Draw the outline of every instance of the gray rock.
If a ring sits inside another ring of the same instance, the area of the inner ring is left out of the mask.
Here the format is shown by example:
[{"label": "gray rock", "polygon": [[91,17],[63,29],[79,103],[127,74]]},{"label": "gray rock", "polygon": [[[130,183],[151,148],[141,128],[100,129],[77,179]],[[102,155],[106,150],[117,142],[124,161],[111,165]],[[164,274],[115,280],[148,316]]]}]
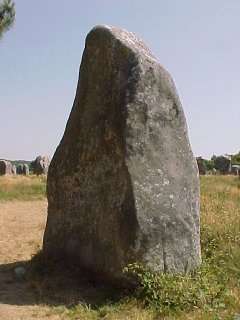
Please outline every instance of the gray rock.
[{"label": "gray rock", "polygon": [[39,156],[31,163],[33,171],[34,174],[39,175],[44,174],[45,176],[48,172],[48,170],[50,162],[49,157],[45,156]]},{"label": "gray rock", "polygon": [[17,173],[16,165],[12,165],[11,173],[14,175],[18,174]]},{"label": "gray rock", "polygon": [[199,209],[199,181],[197,165],[190,147],[184,113],[171,76],[159,63],[142,41],[133,34],[121,29],[105,26],[97,26],[88,34],[80,70],[80,76],[74,103],[63,137],[55,153],[50,165],[47,184],[48,208],[48,218],[44,238],[44,252],[47,257],[61,257],[113,280],[122,279],[122,270],[128,263],[137,261],[146,265],[156,271],[185,272],[198,266],[200,262]]},{"label": "gray rock", "polygon": [[29,166],[27,164],[23,164],[23,175],[27,175],[25,176],[29,175]]},{"label": "gray rock", "polygon": [[16,169],[17,174],[19,175],[23,175],[23,169],[24,171],[23,166],[24,168],[23,164],[18,164],[17,168]]},{"label": "gray rock", "polygon": [[204,159],[202,157],[198,157],[196,158],[199,172],[200,175],[206,175],[206,167],[204,163]]},{"label": "gray rock", "polygon": [[17,266],[14,270],[14,272],[16,279],[20,281],[25,279],[26,271],[26,269],[24,267],[20,266],[18,268]]},{"label": "gray rock", "polygon": [[0,175],[11,175],[12,173],[12,165],[10,161],[4,160],[0,160]]}]

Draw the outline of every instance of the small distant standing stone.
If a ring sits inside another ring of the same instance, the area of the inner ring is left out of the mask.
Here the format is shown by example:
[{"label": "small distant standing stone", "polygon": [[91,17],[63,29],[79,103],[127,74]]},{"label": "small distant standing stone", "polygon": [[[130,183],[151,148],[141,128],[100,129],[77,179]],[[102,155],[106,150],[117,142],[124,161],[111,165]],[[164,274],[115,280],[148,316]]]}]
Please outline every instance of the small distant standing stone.
[{"label": "small distant standing stone", "polygon": [[17,173],[16,165],[12,165],[12,170],[11,170],[13,175],[16,175]]},{"label": "small distant standing stone", "polygon": [[18,164],[17,169],[17,174],[19,175],[23,175],[23,164]]},{"label": "small distant standing stone", "polygon": [[37,175],[41,175],[42,174],[47,175],[50,162],[50,161],[49,157],[45,156],[39,156],[32,162],[31,166],[32,164],[33,173]]},{"label": "small distant standing stone", "polygon": [[10,161],[4,160],[0,160],[0,175],[11,175],[12,173],[12,165]]},{"label": "small distant standing stone", "polygon": [[29,166],[27,164],[23,164],[23,175],[27,176],[28,174],[29,176]]},{"label": "small distant standing stone", "polygon": [[205,175],[206,173],[206,167],[204,161],[205,160],[201,157],[198,157],[196,158],[199,172],[200,175]]}]

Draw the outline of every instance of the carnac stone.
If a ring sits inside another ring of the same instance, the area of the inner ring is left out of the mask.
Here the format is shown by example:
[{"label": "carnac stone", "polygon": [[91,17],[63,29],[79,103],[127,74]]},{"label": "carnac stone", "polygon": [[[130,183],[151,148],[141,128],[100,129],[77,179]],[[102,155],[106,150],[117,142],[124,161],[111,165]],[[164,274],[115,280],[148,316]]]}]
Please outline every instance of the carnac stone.
[{"label": "carnac stone", "polygon": [[29,167],[26,163],[24,164],[23,165],[23,175],[29,175]]},{"label": "carnac stone", "polygon": [[49,157],[45,156],[38,156],[31,164],[33,171],[34,174],[39,175],[43,175],[41,174],[47,175],[50,162]]},{"label": "carnac stone", "polygon": [[23,175],[23,164],[18,164],[18,165],[16,169],[17,174],[19,175]]},{"label": "carnac stone", "polygon": [[0,175],[11,175],[12,173],[12,165],[10,161],[4,160],[0,160]]},{"label": "carnac stone", "polygon": [[204,161],[205,160],[201,157],[198,157],[196,158],[199,172],[200,175],[205,175],[206,173],[206,167]]},{"label": "carnac stone", "polygon": [[159,63],[142,41],[132,33],[114,27],[97,26],[87,35],[75,100],[63,137],[50,164],[47,183],[48,209],[48,218],[44,238],[44,252],[47,257],[62,257],[92,271],[113,280],[122,279],[122,270],[128,264],[134,262],[142,263],[154,271],[175,272],[185,272],[198,266],[200,262],[199,205],[199,181],[197,165],[190,147],[184,113],[171,76]]},{"label": "carnac stone", "polygon": [[18,174],[17,173],[17,170],[16,165],[13,164],[11,169],[11,173],[14,175]]}]

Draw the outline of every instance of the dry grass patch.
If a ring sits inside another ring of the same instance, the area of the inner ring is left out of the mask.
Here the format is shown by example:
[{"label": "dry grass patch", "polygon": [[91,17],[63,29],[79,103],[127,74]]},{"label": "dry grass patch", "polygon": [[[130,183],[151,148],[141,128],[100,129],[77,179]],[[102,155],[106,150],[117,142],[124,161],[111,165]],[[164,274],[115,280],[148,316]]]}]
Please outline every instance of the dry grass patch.
[{"label": "dry grass patch", "polygon": [[19,200],[24,201],[41,200],[45,198],[46,190],[46,176],[37,176],[33,175],[27,176],[21,176],[15,175],[17,176],[0,176],[0,201]]}]

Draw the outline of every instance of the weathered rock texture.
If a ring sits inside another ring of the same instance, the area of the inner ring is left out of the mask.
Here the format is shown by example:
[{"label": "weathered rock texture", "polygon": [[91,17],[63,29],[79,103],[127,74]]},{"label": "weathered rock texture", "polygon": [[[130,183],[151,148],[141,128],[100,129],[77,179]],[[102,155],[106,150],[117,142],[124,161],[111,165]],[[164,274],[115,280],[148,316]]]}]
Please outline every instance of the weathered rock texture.
[{"label": "weathered rock texture", "polygon": [[184,272],[197,266],[200,262],[199,225],[199,189],[197,165],[192,153],[188,138],[185,117],[172,79],[142,42],[134,34],[112,27],[100,26],[93,29],[88,35],[80,69],[80,76],[74,103],[63,137],[56,151],[49,168],[47,190],[49,204],[47,225],[44,237],[44,251],[47,256],[61,256],[99,274],[104,274],[113,279],[121,276],[122,268],[130,262],[136,261],[144,263],[153,270],[179,272]]},{"label": "weathered rock texture", "polygon": [[204,163],[204,159],[202,157],[198,157],[196,158],[199,172],[200,175],[205,175],[206,173],[206,167]]},{"label": "weathered rock texture", "polygon": [[17,174],[17,170],[16,165],[12,165],[11,172],[14,176],[15,175]]},{"label": "weathered rock texture", "polygon": [[50,162],[49,158],[46,156],[39,156],[31,163],[32,169],[34,174],[39,175],[44,174],[45,176],[48,172],[48,170]]},{"label": "weathered rock texture", "polygon": [[23,164],[23,175],[29,175],[29,166],[27,164]]},{"label": "weathered rock texture", "polygon": [[16,169],[17,174],[19,175],[23,175],[23,164],[18,164],[18,165]]},{"label": "weathered rock texture", "polygon": [[0,160],[0,175],[11,175],[12,173],[12,165],[10,161],[2,160]]}]

